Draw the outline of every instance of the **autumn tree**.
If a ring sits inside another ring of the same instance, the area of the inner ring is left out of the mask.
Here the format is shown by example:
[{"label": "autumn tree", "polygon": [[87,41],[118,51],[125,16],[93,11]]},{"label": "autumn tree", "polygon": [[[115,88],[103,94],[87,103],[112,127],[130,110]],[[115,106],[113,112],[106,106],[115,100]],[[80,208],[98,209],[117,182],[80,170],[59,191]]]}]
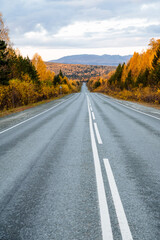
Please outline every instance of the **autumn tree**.
[{"label": "autumn tree", "polygon": [[5,41],[7,45],[10,45],[9,32],[8,28],[4,25],[4,22],[2,17],[2,13],[0,13],[0,40],[1,40]]},{"label": "autumn tree", "polygon": [[149,46],[149,50],[150,48],[153,52],[155,55],[155,53],[159,47],[160,45],[160,39],[156,39],[152,38],[150,41]]},{"label": "autumn tree", "polygon": [[[57,84],[57,81],[54,77],[54,73],[47,69],[46,65],[38,54],[35,54],[32,61],[27,57],[21,56],[20,52],[12,48],[9,38],[8,34],[8,30],[5,26],[2,18],[2,14],[0,12],[0,110],[13,108],[31,103],[45,99],[52,98],[58,96],[59,92],[59,86],[53,86],[53,78]],[[80,86],[78,89],[76,82],[73,84],[73,81],[69,82],[68,78],[64,76],[61,69],[57,77],[58,81],[58,84],[61,84],[63,94],[67,94],[71,92],[75,92],[79,90]]]},{"label": "autumn tree", "polygon": [[153,69],[152,70],[151,77],[152,81],[151,82],[150,81],[151,85],[155,85],[155,86],[159,84],[160,82],[160,45],[159,48],[157,50],[153,60],[152,65]]},{"label": "autumn tree", "polygon": [[54,77],[54,73],[47,69],[46,65],[42,59],[41,56],[36,53],[33,57],[32,62],[36,69],[38,73],[41,84],[50,85],[52,85],[53,77]]},{"label": "autumn tree", "polygon": [[40,80],[41,81],[45,81],[46,67],[46,66],[41,57],[41,56],[36,53],[33,57],[32,62],[36,69],[38,73]]}]

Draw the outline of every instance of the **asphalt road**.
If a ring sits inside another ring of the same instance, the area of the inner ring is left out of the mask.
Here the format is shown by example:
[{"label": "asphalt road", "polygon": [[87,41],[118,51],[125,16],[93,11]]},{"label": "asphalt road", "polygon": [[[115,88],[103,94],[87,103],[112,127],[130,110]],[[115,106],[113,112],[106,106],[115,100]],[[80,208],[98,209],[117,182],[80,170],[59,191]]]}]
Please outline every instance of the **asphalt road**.
[{"label": "asphalt road", "polygon": [[61,99],[15,114],[0,119],[0,240],[116,240],[160,240],[160,111],[153,108],[148,108],[138,104],[112,99],[102,94],[90,93],[84,84],[80,93],[70,95]]}]

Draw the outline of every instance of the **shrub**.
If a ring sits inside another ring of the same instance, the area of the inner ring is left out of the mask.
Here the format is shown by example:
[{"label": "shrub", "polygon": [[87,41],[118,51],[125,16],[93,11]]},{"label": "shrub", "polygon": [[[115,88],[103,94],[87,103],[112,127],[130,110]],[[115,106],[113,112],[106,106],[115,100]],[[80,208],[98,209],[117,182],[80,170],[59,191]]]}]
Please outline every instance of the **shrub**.
[{"label": "shrub", "polygon": [[12,107],[18,107],[16,106],[26,105],[30,103],[34,103],[37,99],[38,95],[36,91],[35,92],[35,87],[32,81],[24,81],[22,82],[18,79],[13,79],[9,81],[10,94],[11,94],[10,98],[12,99]]},{"label": "shrub", "polygon": [[70,92],[69,88],[67,84],[63,84],[61,85],[62,89],[62,93],[64,94],[68,94]]}]

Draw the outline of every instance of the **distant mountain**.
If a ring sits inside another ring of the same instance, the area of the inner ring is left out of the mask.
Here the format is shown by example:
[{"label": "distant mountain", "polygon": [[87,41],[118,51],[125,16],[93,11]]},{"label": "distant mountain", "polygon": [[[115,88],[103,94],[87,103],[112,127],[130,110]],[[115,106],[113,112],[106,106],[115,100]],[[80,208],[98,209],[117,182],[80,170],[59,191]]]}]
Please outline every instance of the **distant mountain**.
[{"label": "distant mountain", "polygon": [[97,55],[92,55],[84,54],[82,55],[76,55],[66,56],[56,60],[52,60],[48,62],[52,62],[57,63],[72,64],[76,64],[93,65],[103,65],[112,66],[116,66],[120,63],[126,62],[133,56],[131,55],[122,56],[118,55],[108,55],[106,54],[101,56]]}]

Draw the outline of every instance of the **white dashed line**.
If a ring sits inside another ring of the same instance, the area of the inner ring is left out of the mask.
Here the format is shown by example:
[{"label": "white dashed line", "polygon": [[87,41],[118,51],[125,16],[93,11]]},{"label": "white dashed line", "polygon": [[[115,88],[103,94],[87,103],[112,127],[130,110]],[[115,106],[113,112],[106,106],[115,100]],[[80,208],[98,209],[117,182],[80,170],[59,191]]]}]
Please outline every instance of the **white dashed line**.
[{"label": "white dashed line", "polygon": [[94,122],[94,126],[96,134],[97,140],[99,144],[103,144],[102,141],[99,131],[97,125],[98,124]]},{"label": "white dashed line", "polygon": [[95,120],[95,116],[93,111],[92,113],[92,117],[94,121]]},{"label": "white dashed line", "polygon": [[98,152],[95,139],[92,120],[91,113],[89,106],[89,99],[87,95],[88,106],[89,120],[90,133],[92,149],[94,162],[95,168],[96,179],[97,185],[98,198],[99,202],[100,216],[101,221],[102,237],[103,240],[113,240],[113,237],[111,225],[109,213],[107,201],[105,191],[101,168]]}]

